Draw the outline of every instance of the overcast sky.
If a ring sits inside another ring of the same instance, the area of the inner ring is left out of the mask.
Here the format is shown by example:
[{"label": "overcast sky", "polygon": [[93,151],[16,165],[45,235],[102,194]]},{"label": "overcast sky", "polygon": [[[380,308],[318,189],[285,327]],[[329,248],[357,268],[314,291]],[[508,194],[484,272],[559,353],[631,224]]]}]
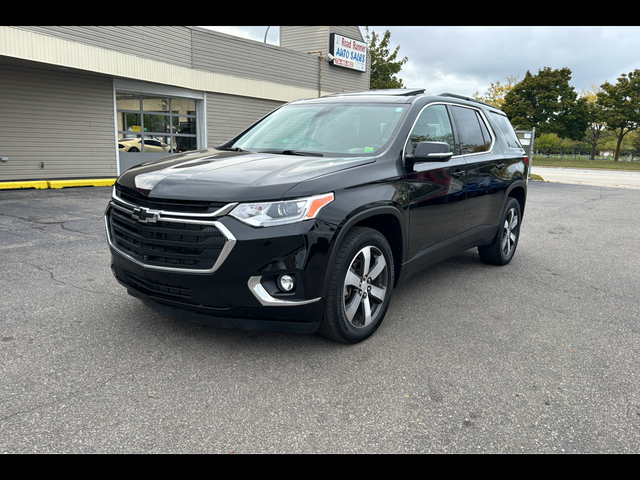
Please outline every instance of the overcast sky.
[{"label": "overcast sky", "polygon": [[[579,92],[590,89],[591,85],[600,85],[607,80],[614,84],[620,75],[640,68],[640,27],[553,26],[543,27],[475,27],[369,26],[369,30],[381,34],[387,30],[391,32],[391,50],[400,45],[400,57],[407,56],[408,60],[399,75],[406,87],[424,88],[431,94],[450,92],[469,96],[477,92],[484,93],[492,82],[506,83],[508,76],[517,76],[522,81],[528,69],[533,75],[546,66],[555,69],[567,67],[572,71],[571,85]],[[229,34],[263,42],[267,26],[235,26],[231,27],[206,27]],[[279,27],[273,26],[268,29],[267,43],[279,45]],[[366,35],[365,26],[360,26],[362,36]]]}]

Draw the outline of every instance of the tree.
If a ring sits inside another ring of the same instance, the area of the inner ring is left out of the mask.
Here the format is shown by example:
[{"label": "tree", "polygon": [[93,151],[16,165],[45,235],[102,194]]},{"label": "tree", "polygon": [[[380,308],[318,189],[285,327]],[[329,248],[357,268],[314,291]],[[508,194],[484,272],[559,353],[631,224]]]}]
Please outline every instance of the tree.
[{"label": "tree", "polygon": [[400,45],[391,54],[389,51],[389,45],[391,34],[388,29],[383,35],[382,38],[373,31],[370,37],[368,27],[366,27],[366,37],[369,49],[371,59],[370,88],[373,89],[404,88],[403,81],[396,76],[408,60],[406,56],[397,61]]},{"label": "tree", "polygon": [[[607,129],[604,133],[602,142],[599,146],[600,150],[607,152],[608,151],[613,152],[615,159],[615,153],[618,146],[618,136],[613,130]],[[633,134],[637,132],[637,129],[624,136],[622,141],[619,146],[619,158],[623,157],[623,156],[633,152],[634,148],[633,143]]]},{"label": "tree", "polygon": [[478,91],[473,94],[473,98],[480,100],[493,105],[500,109],[503,108],[504,99],[506,95],[513,87],[517,83],[518,77],[516,76],[508,76],[506,84],[501,84],[500,80],[495,83],[492,82],[484,95],[480,95]]},{"label": "tree", "polygon": [[516,128],[529,129],[533,127],[541,134],[554,133],[563,138],[579,140],[584,137],[588,121],[586,107],[586,100],[578,97],[573,87],[568,84],[571,77],[571,70],[567,67],[555,71],[546,67],[539,70],[538,75],[533,75],[528,71],[522,81],[512,87],[505,97],[503,106],[503,110]]},{"label": "tree", "polygon": [[618,79],[617,84],[611,84],[607,81],[601,86],[602,91],[597,93],[597,103],[603,108],[603,117],[608,129],[614,132],[617,138],[617,141],[615,149],[614,160],[618,161],[622,143],[624,138],[627,134],[640,128],[640,70],[636,69],[628,74],[622,74]]},{"label": "tree", "polygon": [[631,146],[631,153],[636,157],[640,155],[640,131],[636,130],[629,135],[629,142]]},{"label": "tree", "polygon": [[561,141],[557,134],[552,133],[548,134],[545,134],[536,139],[535,145],[536,149],[548,155],[558,151],[560,147]]},{"label": "tree", "polygon": [[603,110],[602,106],[597,101],[597,93],[603,90],[599,86],[592,85],[590,91],[583,91],[581,95],[586,101],[587,113],[589,120],[585,136],[585,141],[590,147],[590,159],[594,160],[600,145],[605,141],[605,137],[604,133],[606,128],[606,123],[604,123]]}]

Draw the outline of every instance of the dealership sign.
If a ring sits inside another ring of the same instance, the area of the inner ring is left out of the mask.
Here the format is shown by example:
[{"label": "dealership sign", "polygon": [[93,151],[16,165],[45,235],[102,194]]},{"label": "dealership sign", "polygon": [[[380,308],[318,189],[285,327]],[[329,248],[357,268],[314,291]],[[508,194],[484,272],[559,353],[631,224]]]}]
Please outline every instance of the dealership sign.
[{"label": "dealership sign", "polygon": [[367,44],[363,42],[333,33],[331,35],[330,48],[330,52],[333,57],[332,64],[364,72],[366,71],[366,64]]}]

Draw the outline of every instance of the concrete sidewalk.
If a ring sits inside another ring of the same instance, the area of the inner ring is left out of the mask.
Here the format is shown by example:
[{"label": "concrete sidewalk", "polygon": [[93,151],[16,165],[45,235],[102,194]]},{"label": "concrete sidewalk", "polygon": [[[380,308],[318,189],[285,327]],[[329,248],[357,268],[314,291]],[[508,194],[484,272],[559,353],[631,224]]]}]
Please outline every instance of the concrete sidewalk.
[{"label": "concrete sidewalk", "polygon": [[531,173],[541,176],[545,181],[564,183],[625,188],[640,189],[640,171],[626,171],[572,168],[541,167],[533,165],[531,169]]}]

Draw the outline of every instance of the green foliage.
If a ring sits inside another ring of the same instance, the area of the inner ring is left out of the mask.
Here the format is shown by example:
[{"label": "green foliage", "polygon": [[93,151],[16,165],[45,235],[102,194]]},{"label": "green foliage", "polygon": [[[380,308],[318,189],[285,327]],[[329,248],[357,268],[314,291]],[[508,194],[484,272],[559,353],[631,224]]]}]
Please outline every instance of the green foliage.
[{"label": "green foliage", "polygon": [[503,84],[499,81],[495,83],[492,82],[484,95],[480,95],[478,91],[473,94],[473,98],[480,100],[495,106],[501,110],[503,107],[504,99],[506,95],[513,87],[517,83],[518,77],[516,76],[508,76],[506,84]]},{"label": "green foliage", "polygon": [[635,156],[639,156],[640,154],[640,131],[638,130],[633,131],[628,137],[628,141],[630,146],[630,153],[631,153]]},{"label": "green foliage", "polygon": [[571,76],[571,71],[568,67],[556,70],[546,67],[539,70],[538,75],[533,75],[528,71],[522,81],[512,87],[505,97],[503,105],[503,110],[516,128],[527,129],[535,128],[541,134],[556,133],[559,137],[579,140],[584,137],[588,122],[586,103],[584,98],[579,99],[575,90],[569,83]]},{"label": "green foliage", "polygon": [[534,155],[532,161],[532,165],[537,166],[562,167],[565,168],[581,168],[598,169],[615,170],[636,171],[640,171],[640,161],[625,162],[617,162],[610,160],[594,160],[575,158],[561,158],[541,156]]},{"label": "green foliage", "polygon": [[482,97],[477,91],[474,97],[502,108],[516,129],[536,129],[535,149],[546,154],[579,154],[590,151],[591,161],[602,150],[614,151],[614,159],[618,160],[621,155],[638,155],[640,151],[640,70],[621,75],[615,85],[607,82],[600,86],[591,85],[591,90],[581,92],[580,98],[569,84],[571,72],[567,67],[556,71],[546,67],[534,76],[528,71],[524,79],[515,85],[516,77],[507,77],[508,84],[492,83]]},{"label": "green foliage", "polygon": [[366,37],[369,47],[369,51],[371,59],[370,88],[375,89],[404,88],[403,81],[396,76],[401,70],[402,66],[409,60],[406,56],[397,61],[400,45],[391,54],[389,50],[389,45],[391,34],[388,29],[383,35],[382,38],[373,31],[370,37],[368,27],[366,27]]},{"label": "green foliage", "polygon": [[557,134],[553,133],[548,133],[550,134],[545,134],[536,139],[534,145],[535,149],[540,151],[546,154],[554,153],[558,151],[561,143],[561,141]]},{"label": "green foliage", "polygon": [[589,121],[585,135],[585,141],[589,146],[591,150],[590,157],[593,160],[605,138],[605,134],[606,124],[604,123],[603,110],[602,106],[597,101],[597,93],[603,90],[599,87],[592,85],[590,91],[583,91],[581,95],[586,101],[587,115]]},{"label": "green foliage", "polygon": [[605,82],[601,87],[602,91],[597,93],[597,103],[602,109],[602,117],[609,130],[613,131],[617,139],[615,150],[614,159],[618,161],[624,139],[627,134],[640,128],[640,70],[636,69],[628,74],[622,74],[615,85]]}]

